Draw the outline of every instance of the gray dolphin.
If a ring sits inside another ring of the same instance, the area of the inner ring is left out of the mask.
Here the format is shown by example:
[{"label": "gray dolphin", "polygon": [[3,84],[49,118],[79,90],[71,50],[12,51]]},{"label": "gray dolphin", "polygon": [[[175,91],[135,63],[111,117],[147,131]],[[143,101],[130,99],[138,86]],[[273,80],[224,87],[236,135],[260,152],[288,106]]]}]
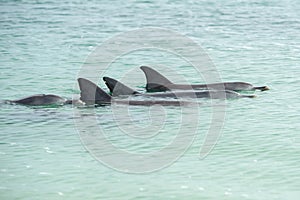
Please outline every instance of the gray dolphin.
[{"label": "gray dolphin", "polygon": [[270,89],[266,86],[254,87],[252,84],[244,82],[225,82],[221,83],[205,84],[198,84],[192,85],[176,84],[171,82],[171,81],[155,70],[149,67],[145,66],[140,66],[141,70],[143,71],[145,75],[147,80],[146,89],[149,92],[155,92],[171,90],[186,90],[191,88],[196,89],[220,88],[220,86],[224,85],[225,90],[240,91],[244,91],[259,90],[264,91]]},{"label": "gray dolphin", "polygon": [[252,98],[257,97],[254,95],[243,95],[233,91],[228,90],[222,91],[209,90],[203,91],[187,91],[177,92],[179,91],[173,92],[166,92],[147,94],[143,94],[138,92],[118,81],[112,78],[108,77],[103,77],[103,79],[108,88],[109,88],[110,92],[113,96],[130,95],[140,95],[148,97],[157,97],[166,98],[164,97],[173,98],[183,97],[190,98],[211,98],[216,99],[233,98]]},{"label": "gray dolphin", "polygon": [[12,103],[25,105],[36,106],[55,105],[61,105],[68,104],[72,104],[72,100],[68,100],[59,96],[51,94],[36,94],[38,95],[34,95],[20,99],[16,100],[9,101],[5,101],[8,103]]}]

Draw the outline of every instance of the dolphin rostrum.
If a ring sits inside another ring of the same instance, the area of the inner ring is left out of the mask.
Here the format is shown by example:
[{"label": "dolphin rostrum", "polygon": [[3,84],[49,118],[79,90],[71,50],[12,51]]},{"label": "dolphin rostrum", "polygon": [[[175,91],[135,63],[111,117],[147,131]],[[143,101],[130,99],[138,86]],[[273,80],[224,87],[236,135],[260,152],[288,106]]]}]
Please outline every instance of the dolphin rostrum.
[{"label": "dolphin rostrum", "polygon": [[171,81],[155,70],[149,67],[145,66],[141,66],[140,68],[144,73],[146,77],[147,82],[146,86],[146,90],[149,92],[155,92],[171,90],[188,90],[192,88],[195,89],[209,89],[216,88],[216,89],[220,88],[220,84],[224,86],[225,90],[240,91],[244,91],[259,90],[264,91],[270,89],[266,86],[254,87],[252,84],[244,82],[226,82],[222,83],[202,84],[187,85],[181,84],[176,84],[171,82]]},{"label": "dolphin rostrum", "polygon": [[254,95],[243,95],[233,91],[228,90],[222,91],[213,90],[199,91],[194,90],[188,91],[180,91],[164,92],[147,94],[143,94],[138,92],[118,81],[112,78],[108,77],[103,77],[103,79],[108,88],[109,88],[110,92],[113,96],[132,95],[139,95],[149,97],[155,97],[162,98],[166,97],[171,98],[177,98],[181,97],[190,98],[211,98],[215,99],[234,98],[241,98],[245,97],[252,98],[256,96]]}]

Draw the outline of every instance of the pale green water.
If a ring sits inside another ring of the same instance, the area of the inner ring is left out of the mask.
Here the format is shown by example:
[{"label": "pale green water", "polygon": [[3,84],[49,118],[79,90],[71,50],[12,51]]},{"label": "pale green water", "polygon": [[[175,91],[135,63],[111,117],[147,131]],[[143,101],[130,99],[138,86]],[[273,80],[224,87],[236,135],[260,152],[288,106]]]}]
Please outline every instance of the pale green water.
[{"label": "pale green water", "polygon": [[[300,54],[300,36],[299,5],[298,1],[206,1],[116,1],[112,2],[92,1],[87,2],[78,0],[71,3],[64,1],[0,1],[1,23],[0,52],[1,69],[0,84],[0,100],[15,99],[39,93],[52,93],[66,97],[72,97],[74,85],[81,65],[94,47],[118,33],[144,27],[163,27],[178,31],[198,42],[211,57],[224,81],[244,81],[259,85],[268,85],[272,90],[264,92],[256,92],[259,98],[233,100],[226,102],[226,118],[221,137],[212,152],[204,160],[199,160],[199,151],[208,128],[211,111],[206,101],[200,111],[201,115],[197,138],[191,148],[173,165],[153,173],[141,175],[120,173],[99,163],[88,153],[82,145],[74,123],[72,106],[53,108],[35,108],[23,106],[0,104],[0,199],[253,199],[298,199],[300,184],[299,108]],[[114,124],[112,116],[108,114],[110,107],[97,108],[98,119],[106,131],[120,147],[139,152],[146,152],[168,142],[176,133],[178,126],[178,108],[172,108],[163,134],[146,142],[137,143],[134,139],[126,138]],[[145,57],[145,53],[137,52],[128,58],[121,58],[107,74],[119,79],[125,70],[144,64],[168,65],[183,75],[191,82],[201,81],[193,72],[193,68],[175,58],[166,59],[165,54],[156,53],[154,58]],[[135,114],[133,120],[142,127],[147,125],[147,108],[135,107],[130,109]],[[126,82],[133,87],[140,87],[144,85],[144,75],[137,69],[131,81]],[[158,111],[154,111],[152,116],[158,118],[162,114]]]}]

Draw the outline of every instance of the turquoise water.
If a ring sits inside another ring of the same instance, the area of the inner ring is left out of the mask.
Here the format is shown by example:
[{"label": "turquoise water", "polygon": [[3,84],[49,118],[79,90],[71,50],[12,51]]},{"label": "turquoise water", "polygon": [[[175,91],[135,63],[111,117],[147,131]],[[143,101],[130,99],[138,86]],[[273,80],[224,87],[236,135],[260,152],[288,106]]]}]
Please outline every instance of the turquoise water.
[{"label": "turquoise water", "polygon": [[[89,113],[91,109],[68,106],[42,108],[0,104],[0,199],[180,199],[298,199],[300,184],[299,108],[300,54],[300,38],[299,3],[295,1],[266,0],[262,1],[162,1],[115,1],[111,2],[97,1],[50,1],[0,1],[1,24],[0,53],[0,100],[16,99],[34,94],[51,93],[70,98],[79,91],[75,88],[77,75],[89,54],[99,45],[108,39],[123,32],[146,27],[159,27],[174,30],[194,40],[208,53],[224,81],[241,81],[250,82],[256,85],[267,85],[272,89],[264,92],[254,92],[259,98],[231,100],[226,102],[226,115],[221,135],[216,146],[205,159],[199,159],[199,153],[211,122],[212,107],[209,100],[201,101],[203,105],[199,107],[199,115],[195,115],[193,107],[187,107],[185,111],[192,121],[200,115],[194,142],[181,158],[164,168],[151,173],[141,174],[124,173],[98,162],[83,146],[75,124],[74,112]],[[123,128],[130,132],[133,123],[136,130],[136,138],[123,134],[124,130],[119,129],[111,112],[114,107],[100,107],[95,109],[98,121],[105,131],[106,137],[121,149],[133,152],[149,153],[169,144],[171,140],[175,138],[181,123],[181,109],[174,107],[152,109],[149,115],[147,107],[130,107],[131,118],[120,115]],[[137,51],[117,59],[104,74],[118,79],[122,78],[124,73],[130,73],[125,83],[142,91],[145,83],[144,75],[137,67],[143,64],[154,66],[173,80],[178,80],[178,73],[192,83],[202,82],[201,78],[194,73],[194,68],[180,58],[163,51],[155,51],[149,54],[144,51]],[[183,125],[187,133],[193,133],[196,126],[192,123]],[[123,157],[118,163],[126,165],[135,164]],[[155,128],[150,134],[146,126],[152,123]],[[167,64],[174,72],[163,68]],[[163,163],[164,157],[157,160],[158,164]],[[162,118],[162,112],[167,112],[166,119]],[[113,152],[104,152],[109,156],[113,156]],[[137,163],[136,167],[143,167],[143,163]],[[161,119],[156,122],[150,119]]]}]

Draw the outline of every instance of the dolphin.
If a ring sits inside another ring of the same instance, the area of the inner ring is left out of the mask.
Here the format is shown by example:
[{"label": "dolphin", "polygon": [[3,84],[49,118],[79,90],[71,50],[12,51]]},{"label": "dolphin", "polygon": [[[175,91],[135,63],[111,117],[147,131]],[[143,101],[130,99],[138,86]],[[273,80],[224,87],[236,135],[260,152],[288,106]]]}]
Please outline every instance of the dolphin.
[{"label": "dolphin", "polygon": [[189,90],[190,88],[197,89],[201,89],[216,88],[216,89],[223,85],[225,89],[225,90],[240,91],[249,91],[258,90],[263,91],[268,90],[270,89],[266,86],[254,87],[252,84],[244,82],[227,82],[221,83],[203,84],[187,85],[181,84],[177,84],[173,83],[168,79],[158,72],[151,68],[146,66],[141,66],[140,68],[144,73],[146,77],[147,82],[146,86],[146,90],[149,92],[157,92],[171,90]]},{"label": "dolphin", "polygon": [[53,105],[57,105],[72,104],[72,100],[68,100],[59,96],[51,94],[36,94],[38,95],[34,95],[27,97],[21,99],[15,100],[6,101],[7,103],[18,104],[34,106],[38,106]]},{"label": "dolphin", "polygon": [[194,91],[187,91],[179,92],[181,91],[171,92],[166,92],[147,94],[143,94],[138,92],[118,81],[112,78],[108,77],[103,77],[103,79],[105,83],[109,89],[111,94],[114,96],[130,95],[141,96],[149,97],[172,98],[176,98],[180,97],[187,98],[211,98],[215,99],[234,98],[244,98],[242,97],[252,98],[257,97],[254,95],[243,95],[238,93],[234,91],[227,90],[223,91],[212,90],[200,91],[192,90]]},{"label": "dolphin", "polygon": [[159,104],[159,105],[168,106],[179,106],[184,105],[195,104],[196,102],[185,101],[171,100],[160,100],[156,99],[152,100],[123,100],[117,99],[112,96],[108,94],[94,83],[87,79],[83,78],[79,78],[78,81],[80,89],[80,100],[86,104],[87,105],[109,105],[112,103],[135,105],[149,106]]}]

